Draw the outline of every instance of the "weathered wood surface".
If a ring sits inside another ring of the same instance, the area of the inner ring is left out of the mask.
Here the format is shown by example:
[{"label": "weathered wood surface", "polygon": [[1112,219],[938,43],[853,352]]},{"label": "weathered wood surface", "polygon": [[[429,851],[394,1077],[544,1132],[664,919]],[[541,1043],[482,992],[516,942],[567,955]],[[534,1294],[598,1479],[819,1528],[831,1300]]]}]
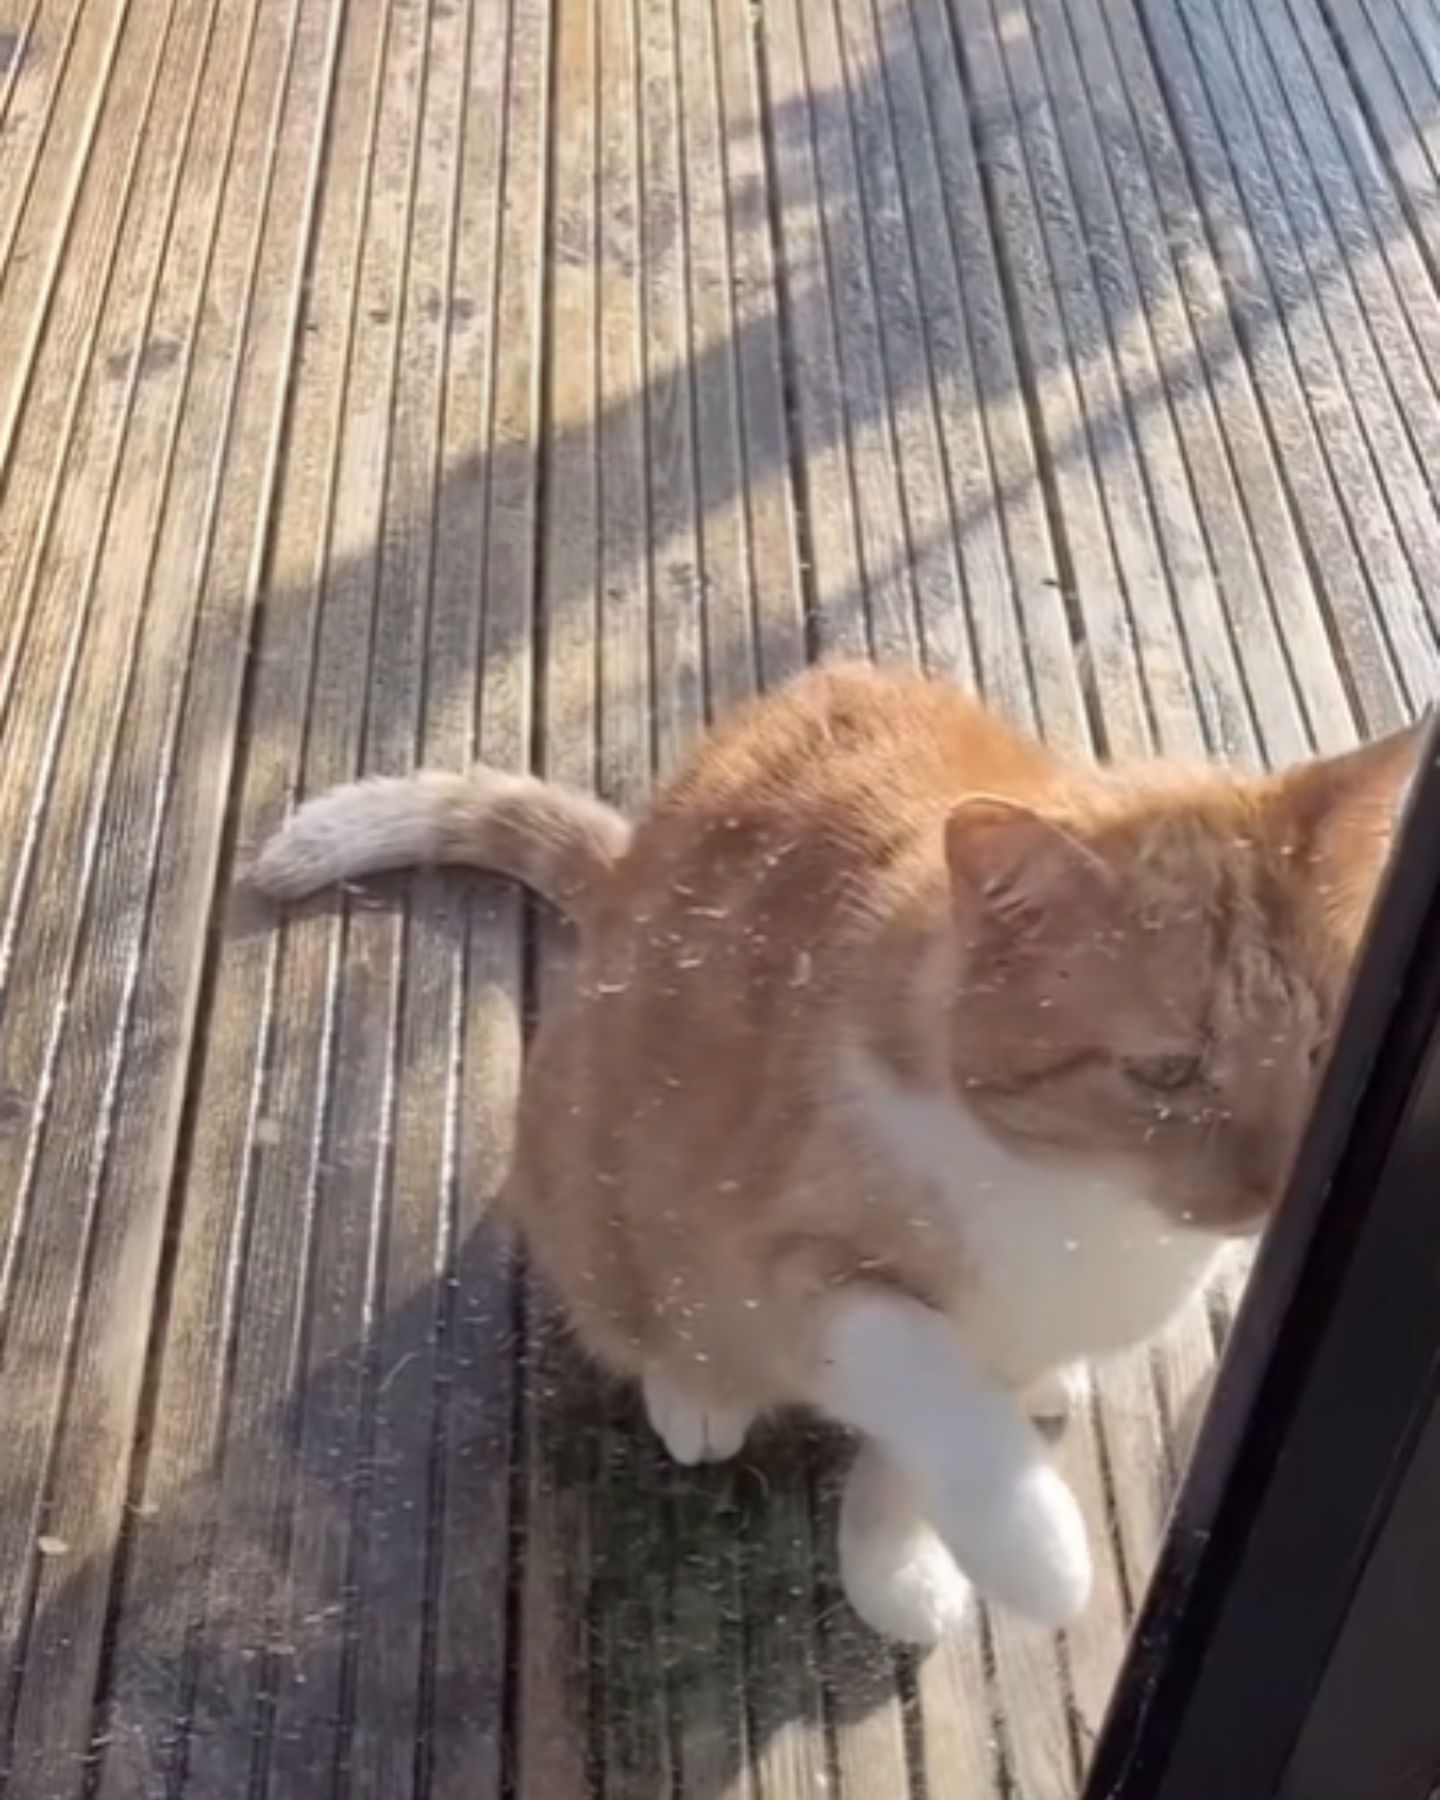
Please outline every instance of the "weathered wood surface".
[{"label": "weathered wood surface", "polygon": [[1440,13],[1425,0],[17,0],[0,17],[0,1660],[0,1793],[8,1799],[277,1796],[932,1800],[1062,1800],[1074,1790],[1157,1539],[1177,1458],[1235,1292],[1228,1282],[1152,1352],[1103,1371],[1060,1453],[1093,1517],[1101,1574],[1088,1617],[1057,1639],[990,1617],[929,1659],[896,1654],[863,1634],[840,1601],[829,1552],[840,1446],[799,1429],[770,1434],[721,1472],[667,1468],[632,1404],[575,1363],[487,1218],[506,1155],[525,1027],[565,943],[498,885],[427,877],[326,898],[278,924],[235,879],[295,795],[355,772],[486,758],[557,774],[634,805],[714,714],[826,652],[946,668],[1058,743],[1279,760],[1386,727],[1436,693],[1440,558]]}]

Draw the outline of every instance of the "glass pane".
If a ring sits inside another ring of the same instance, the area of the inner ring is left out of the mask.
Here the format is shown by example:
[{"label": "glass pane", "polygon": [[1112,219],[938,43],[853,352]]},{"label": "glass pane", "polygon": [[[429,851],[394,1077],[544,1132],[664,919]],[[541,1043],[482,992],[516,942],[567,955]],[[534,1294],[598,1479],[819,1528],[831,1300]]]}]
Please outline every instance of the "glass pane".
[{"label": "glass pane", "polygon": [[[1431,148],[1440,37],[1423,7],[1315,0],[14,0],[0,18],[0,1454],[0,1796],[268,1795],[605,1800],[1058,1800],[1077,1793],[1266,1211],[1309,1101],[1406,752],[1333,762],[1412,720],[1436,687],[1440,395]],[[651,835],[644,880],[613,877],[627,829],[705,738],[758,696],[779,707],[665,803],[684,852]],[[826,658],[945,678],[987,710],[848,679],[819,701],[775,698]],[[256,859],[303,799],[425,767],[444,779],[350,796],[253,882]],[[1091,765],[1160,756],[1228,773],[1106,786]],[[501,1207],[518,1142],[530,1195],[522,1253]]]}]

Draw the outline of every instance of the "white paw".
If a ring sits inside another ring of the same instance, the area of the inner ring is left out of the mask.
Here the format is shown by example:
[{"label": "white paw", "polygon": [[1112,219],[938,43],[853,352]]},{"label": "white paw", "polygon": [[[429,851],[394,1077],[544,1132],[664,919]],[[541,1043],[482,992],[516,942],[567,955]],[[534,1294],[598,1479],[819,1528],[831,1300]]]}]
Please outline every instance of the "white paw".
[{"label": "white paw", "polygon": [[1082,1366],[1075,1365],[1052,1369],[1025,1389],[1022,1398],[1025,1411],[1031,1420],[1047,1432],[1058,1432],[1076,1412],[1083,1401],[1088,1387],[1087,1374]]},{"label": "white paw", "polygon": [[699,1402],[679,1388],[663,1371],[651,1367],[644,1373],[643,1388],[648,1419],[673,1459],[684,1466],[727,1460],[741,1449],[755,1418],[754,1409],[734,1404]]},{"label": "white paw", "polygon": [[961,1627],[973,1607],[973,1590],[940,1537],[916,1511],[869,1448],[863,1449],[848,1478],[840,1517],[839,1558],[843,1586],[852,1608],[873,1630],[892,1640],[927,1648]]},{"label": "white paw", "polygon": [[1047,1463],[1035,1463],[1015,1483],[988,1497],[982,1511],[959,1521],[960,1529],[949,1537],[966,1571],[984,1594],[1042,1626],[1056,1629],[1073,1621],[1089,1601],[1093,1576],[1087,1529],[1078,1501],[1060,1474]]},{"label": "white paw", "polygon": [[928,1647],[963,1626],[974,1605],[974,1590],[959,1571],[959,1565],[930,1527],[917,1518],[909,1530],[879,1526],[870,1532],[841,1530],[841,1578],[847,1598],[865,1623],[884,1638]]},{"label": "white paw", "polygon": [[896,1642],[927,1648],[960,1629],[973,1609],[974,1592],[940,1538],[929,1527],[918,1526],[913,1532],[895,1535],[880,1533],[867,1540],[855,1538],[841,1545],[841,1574],[846,1596],[859,1617],[877,1633]]}]

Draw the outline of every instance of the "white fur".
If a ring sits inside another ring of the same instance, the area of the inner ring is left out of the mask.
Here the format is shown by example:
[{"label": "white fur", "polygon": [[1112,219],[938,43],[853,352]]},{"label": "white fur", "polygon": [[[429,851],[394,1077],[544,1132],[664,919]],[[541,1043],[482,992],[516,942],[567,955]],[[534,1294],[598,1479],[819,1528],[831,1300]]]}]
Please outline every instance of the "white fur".
[{"label": "white fur", "polygon": [[[914,1487],[919,1514],[929,1519],[978,1590],[1043,1625],[1058,1626],[1071,1620],[1089,1599],[1091,1567],[1084,1521],[1074,1496],[1048,1460],[1043,1443],[1012,1397],[992,1382],[944,1316],[903,1295],[857,1290],[837,1306],[827,1331],[816,1402],[826,1413],[875,1441]],[[875,1543],[850,1550],[849,1566],[908,1570],[914,1563],[915,1514],[883,1515],[875,1522]],[[883,1610],[863,1584],[854,1597],[872,1617]]]},{"label": "white fur", "polygon": [[1022,1159],[996,1142],[953,1095],[909,1090],[866,1053],[853,1047],[844,1051],[841,1074],[848,1097],[877,1151],[900,1173],[939,1197],[963,1247],[967,1273],[965,1315],[959,1326],[988,1368],[1012,1386],[1027,1386],[1063,1366],[1130,1347],[1156,1335],[1199,1289],[1216,1262],[1222,1241],[1171,1223],[1145,1200],[1134,1178],[1080,1174]]},{"label": "white fur", "polygon": [[[862,1449],[842,1523],[842,1570],[853,1605],[877,1629],[914,1641],[930,1641],[964,1614],[964,1571],[983,1592],[1044,1624],[1063,1625],[1084,1606],[1091,1584],[1090,1553],[1081,1511],[1021,1407],[1038,1415],[1067,1409],[1079,1380],[1073,1365],[1155,1335],[1202,1284],[1221,1247],[1216,1240],[1170,1225],[1123,1173],[1084,1177],[1024,1160],[1000,1146],[953,1095],[909,1090],[864,1052],[851,1045],[841,1051],[839,1071],[848,1113],[859,1120],[877,1159],[903,1181],[917,1185],[953,1226],[966,1271],[963,1314],[953,1319],[897,1295],[858,1295],[836,1312],[818,1404],[880,1447]],[[945,1545],[960,1565],[951,1575]]]},{"label": "white fur", "polygon": [[839,1557],[844,1588],[853,1608],[872,1628],[887,1638],[929,1647],[960,1627],[973,1610],[974,1592],[945,1544],[923,1515],[913,1484],[876,1443],[863,1445],[849,1473],[842,1502],[839,1530]]},{"label": "white fur", "polygon": [[1038,1424],[1051,1427],[1061,1426],[1071,1418],[1088,1394],[1087,1371],[1079,1364],[1048,1370],[1022,1391],[1021,1400],[1027,1415]]},{"label": "white fur", "polygon": [[306,802],[265,846],[251,874],[256,887],[276,899],[297,899],[348,877],[423,865],[436,859],[439,846],[439,808],[459,781],[457,777],[422,777],[405,779],[373,778],[331,789]]},{"label": "white fur", "polygon": [[651,1365],[645,1372],[642,1386],[649,1422],[675,1462],[689,1467],[702,1462],[726,1460],[739,1452],[757,1415],[752,1408],[701,1401],[683,1390],[660,1365]]}]

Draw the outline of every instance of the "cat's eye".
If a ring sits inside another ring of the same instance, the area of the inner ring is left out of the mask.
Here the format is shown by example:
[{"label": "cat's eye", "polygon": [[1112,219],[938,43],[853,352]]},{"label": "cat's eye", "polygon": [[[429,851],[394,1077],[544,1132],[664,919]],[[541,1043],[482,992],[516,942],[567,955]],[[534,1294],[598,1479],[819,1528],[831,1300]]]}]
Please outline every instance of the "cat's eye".
[{"label": "cat's eye", "polygon": [[1154,1092],[1173,1093],[1187,1088],[1199,1078],[1203,1061],[1198,1054],[1177,1052],[1146,1057],[1126,1058],[1122,1064],[1123,1072],[1135,1085]]}]

